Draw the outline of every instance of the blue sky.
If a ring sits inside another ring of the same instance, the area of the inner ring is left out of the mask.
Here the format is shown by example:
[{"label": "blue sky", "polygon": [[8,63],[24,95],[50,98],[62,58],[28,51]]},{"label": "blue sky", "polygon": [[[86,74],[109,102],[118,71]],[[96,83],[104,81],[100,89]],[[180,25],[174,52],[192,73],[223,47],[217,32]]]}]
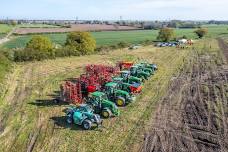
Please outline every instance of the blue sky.
[{"label": "blue sky", "polygon": [[0,18],[23,19],[76,19],[78,16],[78,19],[88,19],[111,20],[118,20],[121,15],[123,19],[130,20],[169,20],[174,19],[205,20],[209,20],[213,19],[220,20],[228,20],[228,0],[33,0],[1,0],[0,11]]}]

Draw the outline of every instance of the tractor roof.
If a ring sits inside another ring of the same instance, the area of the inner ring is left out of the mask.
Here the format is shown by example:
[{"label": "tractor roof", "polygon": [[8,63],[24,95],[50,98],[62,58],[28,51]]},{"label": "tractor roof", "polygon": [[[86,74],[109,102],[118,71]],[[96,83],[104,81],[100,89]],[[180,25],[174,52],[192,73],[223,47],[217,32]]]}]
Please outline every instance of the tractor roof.
[{"label": "tractor roof", "polygon": [[114,77],[113,80],[116,81],[122,81],[124,79],[120,77]]},{"label": "tractor roof", "polygon": [[130,73],[130,71],[126,70],[122,70],[124,71],[120,71],[120,73]]},{"label": "tractor roof", "polygon": [[109,87],[113,87],[114,85],[114,87],[118,84],[115,82],[110,82],[105,85],[105,86]]},{"label": "tractor roof", "polygon": [[90,95],[99,97],[105,95],[105,93],[97,91],[95,92],[94,92]]}]

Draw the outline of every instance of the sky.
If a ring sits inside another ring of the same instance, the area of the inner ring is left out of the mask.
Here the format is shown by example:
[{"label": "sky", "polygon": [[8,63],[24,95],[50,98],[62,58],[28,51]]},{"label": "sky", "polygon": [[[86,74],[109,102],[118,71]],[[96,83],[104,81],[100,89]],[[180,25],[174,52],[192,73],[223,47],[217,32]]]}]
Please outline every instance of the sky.
[{"label": "sky", "polygon": [[0,0],[0,18],[3,19],[9,18],[10,19],[54,19],[73,20],[77,19],[82,20],[119,20],[121,15],[123,20],[170,20],[174,19],[187,20],[228,20],[228,0],[33,0]]}]

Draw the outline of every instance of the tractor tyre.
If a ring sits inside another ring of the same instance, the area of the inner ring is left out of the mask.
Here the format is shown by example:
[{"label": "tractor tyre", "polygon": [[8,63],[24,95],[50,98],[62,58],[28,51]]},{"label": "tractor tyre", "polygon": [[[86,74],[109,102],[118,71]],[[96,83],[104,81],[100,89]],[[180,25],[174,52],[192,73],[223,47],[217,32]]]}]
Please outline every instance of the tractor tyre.
[{"label": "tractor tyre", "polygon": [[102,110],[101,114],[104,118],[108,118],[111,117],[112,113],[109,109],[106,109]]},{"label": "tractor tyre", "polygon": [[73,119],[71,117],[67,117],[67,120],[66,120],[68,124],[72,124],[73,123]]},{"label": "tractor tyre", "polygon": [[124,98],[120,96],[121,97],[117,97],[116,101],[116,105],[119,106],[125,106],[125,98]]},{"label": "tractor tyre", "polygon": [[60,102],[59,99],[53,99],[53,101],[56,105],[57,104]]},{"label": "tractor tyre", "polygon": [[91,129],[92,125],[92,122],[89,120],[87,119],[83,121],[82,125],[85,130],[87,130]]}]

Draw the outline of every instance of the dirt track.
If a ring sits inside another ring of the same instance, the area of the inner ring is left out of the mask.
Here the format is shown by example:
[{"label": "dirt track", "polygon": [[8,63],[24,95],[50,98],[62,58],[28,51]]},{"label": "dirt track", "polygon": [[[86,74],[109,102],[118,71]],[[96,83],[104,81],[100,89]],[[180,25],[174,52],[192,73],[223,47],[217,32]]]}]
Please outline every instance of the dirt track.
[{"label": "dirt track", "polygon": [[222,49],[227,61],[228,61],[228,45],[223,39],[219,38],[218,37],[219,47]]},{"label": "dirt track", "polygon": [[[141,151],[150,152],[148,151],[159,152],[175,152],[179,151],[184,152],[196,152],[200,151],[209,152],[228,152],[228,107],[227,103],[228,93],[228,66],[224,60],[222,65],[217,62],[223,60],[209,53],[210,54],[200,54],[196,52],[193,59],[190,60],[184,71],[171,82],[170,88],[168,94],[159,105],[155,115],[151,121],[151,126],[145,134],[144,141],[141,147]],[[219,45],[223,51],[228,60],[228,45],[222,40],[218,38]]]}]

